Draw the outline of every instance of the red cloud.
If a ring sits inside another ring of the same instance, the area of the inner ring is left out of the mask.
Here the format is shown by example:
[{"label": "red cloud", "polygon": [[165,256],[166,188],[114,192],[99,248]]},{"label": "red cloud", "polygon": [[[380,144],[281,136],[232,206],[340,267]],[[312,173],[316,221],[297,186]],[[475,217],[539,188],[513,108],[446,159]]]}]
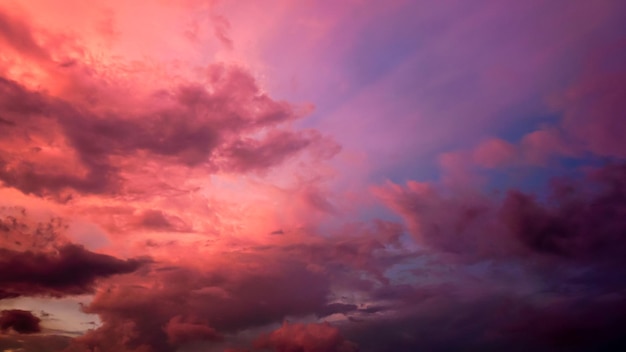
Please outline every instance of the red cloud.
[{"label": "red cloud", "polygon": [[38,44],[29,26],[18,18],[15,18],[4,12],[0,8],[0,41],[18,52],[29,57],[39,60],[49,60],[49,53]]},{"label": "red cloud", "polygon": [[350,341],[344,339],[338,329],[327,323],[317,324],[313,323],[309,324],[293,323],[295,324],[284,323],[282,327],[274,331],[269,334],[260,336],[255,343],[255,347],[260,348],[268,348],[278,352],[355,352],[359,350],[356,344]]},{"label": "red cloud", "polygon": [[205,340],[216,341],[222,339],[216,330],[202,323],[188,322],[184,321],[182,316],[174,316],[167,324],[164,329],[164,330],[167,335],[169,343],[173,345],[181,344],[192,341],[198,341]]}]

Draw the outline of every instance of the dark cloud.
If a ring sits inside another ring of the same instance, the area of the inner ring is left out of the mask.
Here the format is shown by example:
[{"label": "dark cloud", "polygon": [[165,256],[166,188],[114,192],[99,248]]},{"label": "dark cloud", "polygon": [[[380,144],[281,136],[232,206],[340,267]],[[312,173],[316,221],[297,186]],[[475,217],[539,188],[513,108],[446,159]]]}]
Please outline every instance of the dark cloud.
[{"label": "dark cloud", "polygon": [[626,164],[610,164],[590,174],[584,182],[572,180],[555,180],[550,194],[545,201],[534,195],[515,190],[509,190],[502,199],[474,193],[444,194],[431,185],[414,183],[405,188],[395,187],[382,194],[388,204],[404,216],[416,240],[436,250],[466,258],[485,259],[510,258],[514,256],[538,255],[550,258],[557,257],[582,262],[589,260],[597,263],[610,260],[621,263],[626,248],[624,244],[626,205]]},{"label": "dark cloud", "polygon": [[0,331],[6,332],[8,330],[12,330],[20,334],[28,334],[37,333],[41,331],[40,323],[41,319],[32,314],[30,311],[13,309],[11,310],[4,310],[0,311]]},{"label": "dark cloud", "polygon": [[354,315],[360,322],[347,328],[348,336],[372,351],[387,350],[401,351],[428,350],[432,351],[465,350],[497,351],[501,350],[574,351],[621,350],[626,344],[622,319],[625,302],[623,294],[626,284],[621,272],[626,254],[626,164],[609,164],[589,172],[584,179],[558,179],[551,182],[550,192],[542,197],[512,189],[500,197],[462,191],[440,190],[430,184],[411,183],[406,187],[391,186],[381,193],[390,206],[403,216],[415,240],[423,246],[422,255],[429,260],[417,265],[415,281],[409,285],[391,284],[372,291],[372,297],[387,303],[385,314],[372,319],[365,314]]},{"label": "dark cloud", "polygon": [[[116,349],[134,351],[144,348],[148,351],[174,351],[178,345],[204,340],[217,341],[222,336],[284,320],[288,316],[306,316],[324,308],[329,290],[327,278],[320,274],[309,270],[300,261],[283,261],[267,257],[253,256],[239,253],[230,259],[226,258],[224,263],[215,263],[215,269],[203,271],[179,268],[150,273],[150,287],[122,285],[99,291],[91,304],[84,308],[85,312],[99,315],[104,325],[75,340],[76,346],[102,346],[113,340],[119,341]],[[260,266],[252,265],[256,262],[264,264]]]},{"label": "dark cloud", "polygon": [[357,310],[357,306],[353,304],[333,303],[327,305],[322,309],[315,313],[320,317],[323,317],[338,313],[345,314]]},{"label": "dark cloud", "polygon": [[614,264],[623,263],[626,250],[626,176],[626,164],[610,164],[593,173],[585,186],[569,181],[563,181],[555,184],[548,204],[544,204],[533,197],[517,191],[510,192],[504,200],[500,213],[512,235],[529,249],[535,252],[591,264],[610,261]]},{"label": "dark cloud", "polygon": [[190,227],[181,219],[179,217],[167,214],[162,211],[158,210],[146,210],[140,215],[138,225],[141,227],[148,229],[162,231],[191,231]]},{"label": "dark cloud", "polygon": [[[536,293],[531,300],[515,292],[493,292],[477,283],[464,282],[435,286],[417,285],[381,315],[371,316],[365,315],[340,326],[346,337],[359,343],[363,351],[453,351],[457,350],[480,351],[595,351],[599,350],[616,351],[622,350],[626,344],[624,337],[623,316],[624,300],[618,296],[604,296],[577,298],[570,296]],[[398,289],[406,292],[406,287]]]},{"label": "dark cloud", "polygon": [[319,139],[319,134],[314,131],[296,133],[283,131],[269,135],[262,140],[248,139],[242,139],[237,141],[225,149],[225,155],[229,161],[228,168],[238,172],[244,172],[256,170],[263,170],[272,165],[280,163],[287,157],[309,146],[315,139]]},{"label": "dark cloud", "polygon": [[53,251],[40,252],[28,251],[22,252],[0,248],[0,294],[7,297],[40,295],[57,297],[76,294],[93,293],[96,280],[119,274],[131,273],[139,268],[143,262],[139,260],[121,260],[111,256],[90,252],[81,246],[73,244],[66,244]]}]

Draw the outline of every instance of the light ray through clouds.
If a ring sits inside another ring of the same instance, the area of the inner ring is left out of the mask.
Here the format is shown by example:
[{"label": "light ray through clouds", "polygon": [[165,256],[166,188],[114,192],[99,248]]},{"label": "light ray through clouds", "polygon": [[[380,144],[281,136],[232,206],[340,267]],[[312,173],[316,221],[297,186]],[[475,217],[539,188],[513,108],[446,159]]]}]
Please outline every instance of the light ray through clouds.
[{"label": "light ray through clouds", "polygon": [[626,4],[621,1],[386,1],[321,1],[147,0],[143,1],[11,0],[0,3],[0,351],[155,352],[274,351],[278,352],[481,351],[625,351],[626,281],[622,272],[626,250],[626,50]]}]

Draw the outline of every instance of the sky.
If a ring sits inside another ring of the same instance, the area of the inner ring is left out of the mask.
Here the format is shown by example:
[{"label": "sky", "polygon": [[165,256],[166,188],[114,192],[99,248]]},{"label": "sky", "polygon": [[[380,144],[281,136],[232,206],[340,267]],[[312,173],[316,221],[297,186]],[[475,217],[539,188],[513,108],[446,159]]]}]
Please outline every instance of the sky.
[{"label": "sky", "polygon": [[192,352],[626,351],[626,60],[626,2],[618,0],[479,0],[473,1],[263,0],[7,0],[0,2],[0,352]]}]

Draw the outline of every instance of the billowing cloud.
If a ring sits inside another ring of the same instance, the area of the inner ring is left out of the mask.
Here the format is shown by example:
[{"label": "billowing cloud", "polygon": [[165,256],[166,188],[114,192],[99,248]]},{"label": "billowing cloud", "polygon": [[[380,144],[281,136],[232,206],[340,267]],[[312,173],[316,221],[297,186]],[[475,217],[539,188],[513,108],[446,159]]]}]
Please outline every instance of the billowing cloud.
[{"label": "billowing cloud", "polygon": [[[176,164],[188,167],[205,167],[208,172],[244,172],[252,170],[264,170],[280,163],[286,158],[315,143],[326,143],[316,131],[303,132],[275,131],[260,139],[251,135],[299,117],[295,108],[283,102],[274,101],[261,91],[247,71],[232,66],[214,65],[204,72],[209,86],[185,85],[154,93],[142,111],[130,106],[127,111],[96,106],[86,110],[59,98],[48,96],[44,93],[30,90],[16,82],[4,79],[0,83],[4,98],[0,102],[0,112],[11,131],[11,145],[3,149],[0,177],[7,186],[16,187],[24,192],[39,195],[58,193],[65,189],[71,189],[79,192],[117,194],[123,186],[120,168],[128,169],[133,161],[148,157],[167,164]],[[63,144],[67,154],[74,155],[75,173],[65,168],[68,161],[61,157],[50,166],[46,153],[53,153],[56,144]],[[56,134],[48,134],[42,144],[33,144],[43,132],[32,128],[33,124],[47,124]]]}]

